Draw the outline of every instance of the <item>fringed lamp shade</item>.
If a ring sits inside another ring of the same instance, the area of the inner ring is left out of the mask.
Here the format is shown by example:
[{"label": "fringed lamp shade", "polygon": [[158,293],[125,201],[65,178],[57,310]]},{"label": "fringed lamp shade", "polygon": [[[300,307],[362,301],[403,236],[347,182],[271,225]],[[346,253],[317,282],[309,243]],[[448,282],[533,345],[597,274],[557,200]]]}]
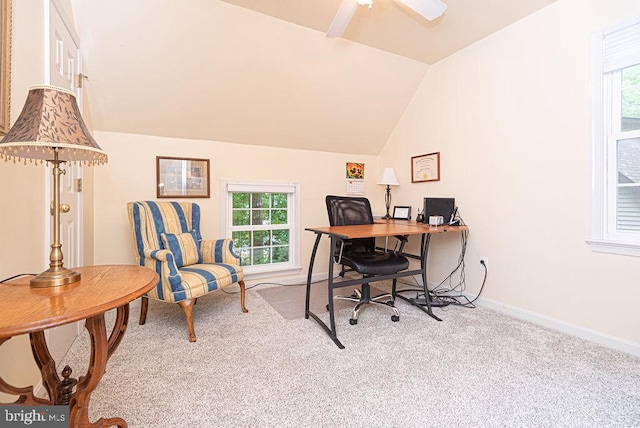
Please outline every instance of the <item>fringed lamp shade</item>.
[{"label": "fringed lamp shade", "polygon": [[61,166],[66,162],[88,165],[100,165],[107,162],[108,158],[90,134],[81,116],[74,93],[68,90],[51,86],[35,86],[30,88],[25,105],[15,124],[0,142],[0,159],[7,161],[41,164],[45,162],[52,165],[53,186],[52,193],[51,213],[53,217],[53,239],[50,256],[50,268],[31,279],[30,283],[32,287],[57,287],[80,281],[80,274],[64,267],[63,262],[62,245],[60,241],[60,211],[68,212],[69,205],[61,209],[60,198],[60,175],[65,173]]},{"label": "fringed lamp shade", "polygon": [[17,121],[0,143],[0,158],[6,161],[21,162],[27,163],[27,159],[44,161],[54,159],[57,151],[57,160],[69,162],[77,162],[89,165],[99,165],[108,162],[108,156],[99,146],[90,134],[82,118],[73,92],[68,90],[51,86],[32,86],[29,91],[25,105]]}]

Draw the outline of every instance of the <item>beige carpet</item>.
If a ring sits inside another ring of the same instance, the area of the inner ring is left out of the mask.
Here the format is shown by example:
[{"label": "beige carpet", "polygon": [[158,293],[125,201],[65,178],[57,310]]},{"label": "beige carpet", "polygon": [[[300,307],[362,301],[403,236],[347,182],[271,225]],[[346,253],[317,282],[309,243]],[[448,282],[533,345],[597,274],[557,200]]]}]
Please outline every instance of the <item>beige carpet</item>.
[{"label": "beige carpet", "polygon": [[[136,325],[137,310],[132,311],[131,323],[120,346],[110,360],[104,378],[91,397],[90,420],[121,415],[131,428],[224,427],[549,427],[640,427],[640,359],[488,310],[453,307],[434,310],[444,321],[438,322],[402,301],[397,304],[402,316],[399,322],[389,320],[388,308],[369,307],[356,327],[349,325],[350,309],[336,312],[338,336],[347,349],[339,350],[312,319],[285,319],[255,290],[247,291],[248,314],[241,313],[237,294],[214,293],[199,299],[194,315],[198,342],[189,344],[183,315],[178,306],[151,301],[146,326]],[[86,371],[89,342],[86,333],[77,340],[64,362],[70,364],[76,374]],[[288,286],[286,293],[298,292]]]}]

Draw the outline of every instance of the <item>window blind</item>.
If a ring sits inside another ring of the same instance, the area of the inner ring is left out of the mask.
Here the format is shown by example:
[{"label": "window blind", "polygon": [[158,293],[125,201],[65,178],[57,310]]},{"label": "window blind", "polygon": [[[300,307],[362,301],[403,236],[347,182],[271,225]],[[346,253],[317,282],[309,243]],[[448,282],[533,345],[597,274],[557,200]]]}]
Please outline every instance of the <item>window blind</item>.
[{"label": "window blind", "polygon": [[240,182],[227,182],[227,192],[248,192],[255,193],[259,192],[278,193],[295,193],[296,189],[296,185],[293,183],[262,183]]},{"label": "window blind", "polygon": [[604,34],[603,43],[603,72],[609,72],[627,67],[640,63],[640,19],[636,19],[634,22],[630,23]]}]

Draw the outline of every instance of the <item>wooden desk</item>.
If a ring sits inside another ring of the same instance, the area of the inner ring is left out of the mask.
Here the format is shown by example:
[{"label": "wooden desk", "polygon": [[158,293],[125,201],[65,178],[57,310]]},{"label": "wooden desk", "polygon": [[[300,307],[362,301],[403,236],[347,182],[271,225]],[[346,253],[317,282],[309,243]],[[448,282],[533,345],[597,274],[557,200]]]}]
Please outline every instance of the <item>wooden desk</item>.
[{"label": "wooden desk", "polygon": [[[317,235],[312,252],[308,271],[305,310],[305,319],[311,317],[319,323],[339,348],[345,348],[337,338],[333,304],[333,290],[342,287],[399,278],[407,276],[420,275],[422,278],[425,296],[425,303],[419,303],[414,299],[408,299],[394,292],[394,298],[399,297],[421,309],[434,319],[441,321],[438,317],[434,315],[428,298],[427,277],[427,255],[431,234],[451,232],[461,232],[469,230],[467,226],[450,226],[446,225],[435,227],[420,223],[404,220],[376,220],[373,224],[342,226],[333,226],[306,228],[305,230],[313,232]],[[395,274],[379,275],[372,278],[363,278],[334,282],[333,278],[334,266],[333,250],[338,240],[377,237],[400,236],[409,236],[411,235],[421,235],[420,269],[402,271]],[[324,235],[328,236],[331,240],[329,255],[328,288],[328,303],[330,326],[326,325],[317,315],[310,311],[310,290],[313,268],[320,239]]]},{"label": "wooden desk", "polygon": [[[74,270],[81,273],[81,281],[64,286],[47,288],[33,288],[28,285],[30,277],[26,276],[0,285],[0,345],[14,336],[29,333],[33,355],[42,375],[43,384],[49,394],[49,400],[34,396],[33,387],[13,387],[0,378],[0,391],[20,397],[13,403],[0,403],[5,404],[40,405],[69,404],[70,427],[96,427],[111,426],[128,427],[122,418],[99,419],[96,423],[89,423],[89,402],[91,394],[97,386],[105,371],[107,361],[119,345],[126,330],[129,314],[129,302],[141,296],[157,284],[159,276],[152,270],[141,266],[125,265],[80,267]],[[84,319],[91,341],[91,356],[87,373],[80,378],[73,393],[73,383],[69,384],[69,371],[65,370],[64,379],[58,377],[55,362],[48,351],[43,330]],[[109,336],[106,331],[104,312],[117,308],[115,324]]]}]

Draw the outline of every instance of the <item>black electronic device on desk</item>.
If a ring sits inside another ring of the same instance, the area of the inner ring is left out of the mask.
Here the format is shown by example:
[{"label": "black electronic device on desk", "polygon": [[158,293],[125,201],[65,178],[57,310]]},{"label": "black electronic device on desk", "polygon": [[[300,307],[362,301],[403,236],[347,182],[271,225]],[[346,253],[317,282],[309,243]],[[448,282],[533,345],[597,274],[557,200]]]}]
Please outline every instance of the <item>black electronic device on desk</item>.
[{"label": "black electronic device on desk", "polygon": [[425,197],[424,200],[423,215],[422,222],[430,225],[430,217],[442,217],[443,220],[441,224],[446,225],[459,225],[459,221],[456,219],[457,209],[455,205],[455,198],[439,198]]},{"label": "black electronic device on desk", "polygon": [[[455,198],[425,197],[424,202],[421,221],[426,224],[431,224],[435,226],[442,225],[459,225],[460,223],[457,217],[457,208],[455,204]],[[426,300],[428,297],[431,307],[448,306],[448,302],[436,299],[430,295],[422,298],[418,297],[409,299],[414,305],[427,306]],[[439,219],[434,223],[434,217]]]}]

